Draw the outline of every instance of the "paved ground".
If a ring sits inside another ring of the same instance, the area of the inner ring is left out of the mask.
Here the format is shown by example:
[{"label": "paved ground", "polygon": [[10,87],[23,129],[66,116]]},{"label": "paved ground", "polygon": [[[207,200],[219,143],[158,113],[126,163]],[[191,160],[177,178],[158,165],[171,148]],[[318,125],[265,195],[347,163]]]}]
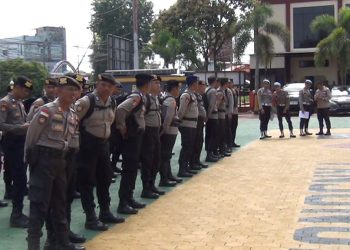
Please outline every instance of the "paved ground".
[{"label": "paved ground", "polygon": [[[256,141],[258,134],[258,120],[250,115],[242,115],[240,122],[238,141],[246,146],[228,158],[213,166],[170,192],[165,196],[150,205],[136,216],[128,218],[126,223],[117,226],[105,233],[98,235],[83,230],[84,217],[79,200],[74,203],[73,216],[73,227],[75,231],[82,233],[91,240],[87,244],[89,250],[131,249],[287,249],[349,249],[350,240],[349,225],[350,188],[349,183],[350,164],[348,159],[350,144],[350,129],[338,129],[330,139],[320,139],[316,137],[265,141]],[[8,216],[10,208],[0,209],[0,250],[25,250],[25,230],[8,229]],[[337,117],[332,119],[335,128],[347,128],[350,120],[346,117]],[[118,183],[112,186],[111,191],[113,198],[113,212],[116,208]],[[140,183],[137,184],[136,197],[140,195]],[[316,127],[316,122],[314,117],[310,127]],[[271,123],[271,129],[276,128],[276,120]],[[175,166],[178,154],[176,154],[173,165]],[[293,118],[296,128],[298,119]],[[0,194],[4,191],[1,183]]]}]

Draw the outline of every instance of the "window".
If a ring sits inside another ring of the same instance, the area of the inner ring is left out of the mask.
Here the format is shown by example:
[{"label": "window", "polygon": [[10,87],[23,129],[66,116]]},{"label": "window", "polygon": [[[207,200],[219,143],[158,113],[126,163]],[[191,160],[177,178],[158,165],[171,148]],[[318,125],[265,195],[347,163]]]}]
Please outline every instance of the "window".
[{"label": "window", "polygon": [[[313,68],[315,67],[315,63],[314,60],[300,60],[299,63],[299,68]],[[329,67],[329,62],[330,61],[326,60],[324,67]]]},{"label": "window", "polygon": [[293,9],[293,29],[294,29],[293,33],[294,39],[293,43],[295,48],[315,48],[319,41],[326,37],[326,33],[320,32],[318,34],[312,33],[310,27],[311,23],[315,17],[325,14],[329,15],[334,16],[334,5],[326,5],[328,6],[304,7],[298,7]]}]

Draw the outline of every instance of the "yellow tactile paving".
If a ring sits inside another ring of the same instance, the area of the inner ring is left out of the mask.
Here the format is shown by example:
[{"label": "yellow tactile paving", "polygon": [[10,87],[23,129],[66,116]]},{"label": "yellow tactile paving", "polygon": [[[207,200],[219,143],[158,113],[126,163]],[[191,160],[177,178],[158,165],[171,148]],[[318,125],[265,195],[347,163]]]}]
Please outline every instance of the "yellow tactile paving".
[{"label": "yellow tactile paving", "polygon": [[[315,223],[299,222],[299,218],[311,216],[307,214],[301,214],[302,210],[309,207],[304,204],[305,197],[310,195],[309,188],[314,178],[315,170],[323,163],[338,163],[350,162],[349,148],[345,146],[350,144],[350,139],[340,135],[350,134],[350,130],[333,130],[334,139],[318,139],[314,136],[306,138],[286,139],[272,139],[268,141],[256,141],[236,153],[230,158],[225,159],[175,189],[134,216],[127,219],[126,223],[119,225],[100,235],[86,244],[87,250],[146,249],[214,249],[264,250],[297,249],[349,249],[349,245],[315,244],[305,243],[292,239],[296,230],[305,226],[325,226],[325,223]],[[333,233],[324,232],[322,236],[332,237]],[[350,238],[349,234],[339,233],[340,237]],[[336,226],[349,227],[349,224],[342,223]]]}]

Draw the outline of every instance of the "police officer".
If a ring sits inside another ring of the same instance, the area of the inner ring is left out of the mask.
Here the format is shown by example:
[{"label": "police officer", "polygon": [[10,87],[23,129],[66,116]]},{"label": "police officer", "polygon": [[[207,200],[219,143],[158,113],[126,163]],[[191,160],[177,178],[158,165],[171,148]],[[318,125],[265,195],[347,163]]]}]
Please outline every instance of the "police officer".
[{"label": "police officer", "polygon": [[234,105],[234,101],[233,92],[230,87],[231,86],[231,82],[229,80],[228,85],[228,86],[225,90],[225,96],[227,101],[226,106],[226,114],[225,141],[227,148],[228,152],[232,152],[233,144],[232,125],[233,119]]},{"label": "police officer", "polygon": [[29,122],[31,121],[34,115],[38,108],[50,102],[54,101],[56,94],[56,88],[58,84],[58,82],[56,78],[49,78],[45,80],[44,85],[43,91],[44,95],[33,102],[28,113],[27,120]]},{"label": "police officer", "polygon": [[190,167],[193,170],[199,170],[202,168],[206,168],[209,166],[208,165],[201,162],[200,159],[201,154],[204,140],[204,125],[207,119],[206,109],[205,108],[203,100],[203,96],[205,92],[207,86],[205,82],[203,81],[199,81],[198,84],[198,90],[195,94],[198,102],[198,114],[199,112],[198,119],[196,133],[194,148],[193,157],[192,155]]},{"label": "police officer", "polygon": [[4,132],[3,144],[2,142],[5,157],[7,161],[6,163],[11,169],[11,178],[13,181],[12,201],[13,205],[10,221],[10,226],[24,228],[28,226],[28,217],[22,213],[23,207],[23,201],[26,190],[27,178],[26,174],[27,168],[23,160],[25,137],[27,129],[29,125],[26,121],[26,114],[22,100],[27,97],[28,97],[33,87],[32,81],[24,76],[19,76],[14,82],[13,90],[5,97],[0,100],[0,130]]},{"label": "police officer", "polygon": [[191,75],[186,78],[187,89],[184,92],[180,97],[178,115],[181,122],[179,128],[181,135],[181,149],[179,159],[179,168],[178,177],[191,177],[198,172],[189,168],[192,155],[194,151],[194,146],[195,142],[196,132],[198,117],[198,104],[197,99],[195,93],[198,87],[198,77]]},{"label": "police officer", "polygon": [[160,181],[159,186],[166,187],[172,187],[184,180],[174,177],[172,173],[171,166],[172,150],[173,150],[178,132],[179,123],[180,123],[178,115],[176,100],[180,94],[181,85],[178,81],[174,80],[169,80],[166,84],[165,88],[166,92],[162,98],[162,111],[161,113],[163,122],[162,126],[161,137],[161,155],[160,174],[161,178]]},{"label": "police officer", "polygon": [[164,195],[166,192],[158,190],[155,186],[155,179],[157,174],[159,170],[160,158],[160,131],[161,123],[160,104],[158,98],[159,93],[160,95],[160,82],[157,77],[158,76],[153,76],[150,86],[150,93],[146,94],[145,113],[145,131],[143,137],[141,152],[141,177],[143,186],[143,190],[141,194],[141,198],[153,199],[157,199],[160,195]]},{"label": "police officer", "polygon": [[133,198],[133,194],[139,166],[141,148],[142,144],[143,134],[145,130],[145,120],[144,116],[145,110],[145,103],[146,101],[145,96],[149,91],[150,82],[153,78],[151,75],[142,73],[136,75],[136,86],[137,90],[127,97],[128,98],[117,107],[117,116],[116,125],[123,138],[123,147],[122,155],[123,159],[122,168],[122,174],[120,183],[119,194],[120,201],[118,207],[118,212],[124,214],[136,214],[138,210],[144,208],[146,204],[139,203]]},{"label": "police officer", "polygon": [[299,99],[300,111],[305,112],[307,112],[308,116],[308,118],[300,118],[300,136],[312,135],[313,134],[308,131],[309,122],[313,109],[313,97],[310,89],[312,85],[312,81],[307,79],[305,81],[305,87],[301,90],[299,92]]},{"label": "police officer", "polygon": [[284,138],[283,123],[283,116],[286,119],[290,133],[290,138],[294,138],[296,137],[293,133],[293,127],[289,110],[290,104],[290,100],[287,92],[285,91],[281,88],[281,84],[279,82],[275,82],[274,85],[275,90],[273,94],[273,104],[276,108],[279,125],[279,127],[281,134],[278,138]]},{"label": "police officer", "polygon": [[[317,116],[319,123],[319,132],[315,134],[318,135],[324,135],[328,136],[331,135],[330,128],[331,130],[330,113],[329,111],[330,107],[330,100],[332,97],[331,92],[328,87],[325,86],[324,83],[321,82],[317,84],[317,88],[314,99],[317,106]],[[324,120],[326,124],[327,131],[325,134],[323,131],[324,124],[323,121]]]},{"label": "police officer", "polygon": [[259,109],[260,129],[261,135],[260,139],[271,138],[267,133],[268,128],[268,124],[271,116],[272,94],[271,90],[270,89],[270,81],[266,79],[264,80],[263,81],[263,87],[258,90],[257,95],[259,105]]},{"label": "police officer", "polygon": [[239,91],[238,89],[233,82],[230,82],[229,88],[231,89],[233,96],[233,107],[232,120],[232,124],[231,131],[233,143],[232,146],[235,148],[239,148],[240,146],[240,145],[236,143],[236,134],[238,126],[239,110],[238,111],[239,97]]},{"label": "police officer", "polygon": [[60,77],[59,82],[58,97],[55,101],[42,106],[35,115],[29,127],[26,139],[25,149],[27,161],[30,167],[30,182],[29,191],[30,209],[28,235],[27,239],[28,243],[28,250],[40,250],[40,243],[41,231],[45,218],[49,217],[54,226],[53,228],[54,232],[48,232],[48,237],[53,234],[56,240],[54,245],[49,249],[64,250],[72,250],[85,249],[84,247],[76,246],[69,242],[68,235],[68,228],[66,218],[66,186],[67,188],[65,155],[68,149],[68,145],[78,126],[78,120],[70,106],[75,100],[80,87],[78,82],[69,77]]},{"label": "police officer", "polygon": [[217,138],[218,130],[218,119],[217,96],[217,89],[219,84],[216,78],[212,76],[208,78],[209,87],[207,88],[203,97],[204,104],[206,108],[207,114],[208,119],[206,123],[205,142],[205,148],[207,152],[206,162],[218,162],[218,157],[214,156],[218,147],[218,142]]},{"label": "police officer", "polygon": [[[124,222],[124,218],[119,218],[113,215],[110,210],[110,199],[109,189],[112,178],[112,170],[110,164],[110,160],[109,141],[111,126],[115,119],[115,104],[111,98],[113,89],[116,83],[114,77],[108,74],[99,74],[95,90],[91,93],[78,100],[75,105],[78,117],[80,121],[80,150],[78,156],[78,180],[79,190],[81,194],[81,202],[86,215],[85,228],[90,230],[103,231],[109,229],[105,223],[120,223]],[[99,218],[96,216],[93,190],[95,186],[100,210]]]},{"label": "police officer", "polygon": [[227,157],[232,155],[226,150],[225,131],[226,133],[226,118],[227,98],[225,92],[228,87],[228,80],[227,78],[223,78],[221,79],[220,80],[220,87],[217,92],[218,104],[218,126],[219,130],[218,137],[218,145],[219,153],[220,157]]}]

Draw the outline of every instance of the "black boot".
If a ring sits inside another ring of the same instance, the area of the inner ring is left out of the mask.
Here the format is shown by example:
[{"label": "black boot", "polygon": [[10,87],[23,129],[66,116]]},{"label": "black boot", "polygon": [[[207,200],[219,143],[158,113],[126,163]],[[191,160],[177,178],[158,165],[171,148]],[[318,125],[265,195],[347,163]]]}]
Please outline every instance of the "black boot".
[{"label": "black boot", "polygon": [[83,236],[75,233],[71,231],[69,231],[69,239],[71,243],[84,243],[86,240],[87,239]]},{"label": "black boot", "polygon": [[85,228],[90,230],[97,231],[104,231],[108,230],[108,226],[106,225],[98,219],[94,210],[92,211],[86,212],[86,217]]},{"label": "black boot", "polygon": [[143,198],[150,199],[157,199],[159,198],[159,194],[155,193],[150,189],[146,188],[148,189],[144,189],[141,194],[142,199]]},{"label": "black boot", "polygon": [[159,181],[159,186],[162,187],[173,187],[177,185],[177,182],[173,181],[171,181],[168,179],[161,178],[160,183]]},{"label": "black boot", "polygon": [[55,250],[84,250],[87,249],[83,246],[77,245],[72,244],[74,243],[68,243],[64,244],[61,244],[57,245]]},{"label": "black boot", "polygon": [[8,205],[9,204],[5,201],[0,200],[0,207],[7,207]]},{"label": "black boot", "polygon": [[213,152],[207,152],[207,156],[205,161],[208,162],[213,162],[214,163],[218,161],[219,159],[218,158],[214,156]]},{"label": "black boot", "polygon": [[55,250],[56,248],[56,240],[54,232],[50,230],[48,230],[47,233],[47,238],[44,245],[43,250]]},{"label": "black boot", "polygon": [[29,220],[27,216],[22,213],[22,209],[15,206],[14,205],[10,218],[10,226],[16,228],[27,228],[28,226]]},{"label": "black boot", "polygon": [[156,187],[155,186],[154,184],[152,187],[152,192],[153,192],[159,195],[164,195],[166,192],[162,190],[160,190]]},{"label": "black boot", "polygon": [[126,219],[118,217],[113,215],[110,210],[109,208],[103,209],[101,208],[99,216],[99,220],[104,223],[110,223],[115,224],[124,223]]},{"label": "black boot", "polygon": [[210,166],[207,164],[203,163],[200,161],[198,161],[197,164],[202,168],[207,168]]},{"label": "black boot", "polygon": [[146,207],[146,204],[138,202],[133,198],[131,198],[128,203],[129,206],[135,209],[142,209]]},{"label": "black boot", "polygon": [[321,130],[317,133],[315,134],[317,135],[324,135],[323,130]]},{"label": "black boot", "polygon": [[118,213],[122,214],[126,214],[130,215],[137,214],[138,212],[138,210],[132,207],[131,204],[129,206],[128,202],[120,200],[117,210]]},{"label": "black boot", "polygon": [[327,133],[326,131],[325,136],[330,136],[331,134],[330,129],[327,129]]},{"label": "black boot", "polygon": [[168,180],[174,182],[178,183],[182,183],[184,181],[180,178],[176,178],[178,177],[173,176],[171,169],[171,166],[169,161],[167,168],[168,166],[168,170],[167,174],[168,173],[166,177],[167,177]]}]

